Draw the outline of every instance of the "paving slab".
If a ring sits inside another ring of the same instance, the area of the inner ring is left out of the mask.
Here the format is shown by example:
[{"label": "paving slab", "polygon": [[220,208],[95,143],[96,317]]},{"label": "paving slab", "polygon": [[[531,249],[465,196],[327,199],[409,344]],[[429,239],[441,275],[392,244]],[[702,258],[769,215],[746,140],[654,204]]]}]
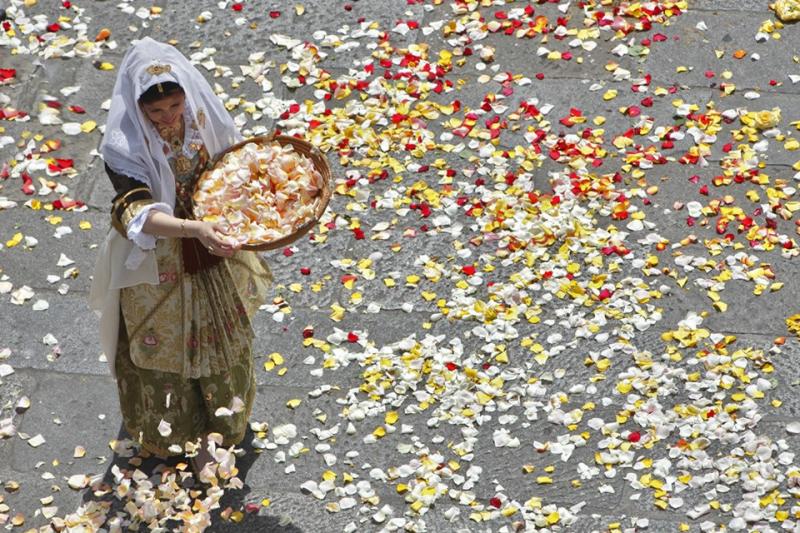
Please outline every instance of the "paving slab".
[{"label": "paving slab", "polygon": [[697,0],[696,2],[692,2],[691,7],[693,9],[709,11],[717,14],[726,11],[743,12],[741,13],[754,12],[766,15],[773,13],[766,4],[758,0],[745,0],[734,2],[728,2],[716,0]]},{"label": "paving slab", "polygon": [[[738,92],[756,89],[765,93],[774,90],[792,93],[798,92],[798,87],[789,80],[788,75],[795,74],[795,65],[786,65],[786,50],[796,46],[797,36],[791,25],[780,31],[781,40],[768,39],[764,42],[756,42],[757,25],[764,20],[775,19],[766,12],[763,17],[753,14],[746,14],[735,11],[728,11],[723,8],[717,12],[701,12],[695,17],[679,17],[668,27],[663,30],[668,40],[653,45],[647,64],[656,81],[708,87],[712,82],[719,88],[721,83],[734,84]],[[745,50],[746,56],[738,60],[732,55],[739,49]],[[709,29],[702,30],[695,27],[701,19]],[[778,87],[769,86],[770,79],[783,83]],[[720,77],[725,70],[731,73],[730,80]],[[741,5],[742,3],[715,2],[720,5]],[[678,66],[690,71],[677,73]],[[723,52],[722,58],[717,59],[717,51]],[[707,71],[714,75],[706,77]]]}]

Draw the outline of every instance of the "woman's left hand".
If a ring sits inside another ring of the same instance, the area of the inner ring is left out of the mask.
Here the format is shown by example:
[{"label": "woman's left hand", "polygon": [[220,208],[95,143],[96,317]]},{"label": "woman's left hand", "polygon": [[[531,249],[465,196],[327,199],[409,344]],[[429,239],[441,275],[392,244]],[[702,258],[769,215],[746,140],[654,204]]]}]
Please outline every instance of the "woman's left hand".
[{"label": "woman's left hand", "polygon": [[241,246],[237,243],[233,244],[230,240],[225,238],[226,234],[222,225],[205,222],[199,222],[194,227],[193,236],[198,239],[211,254],[223,257],[231,257]]}]

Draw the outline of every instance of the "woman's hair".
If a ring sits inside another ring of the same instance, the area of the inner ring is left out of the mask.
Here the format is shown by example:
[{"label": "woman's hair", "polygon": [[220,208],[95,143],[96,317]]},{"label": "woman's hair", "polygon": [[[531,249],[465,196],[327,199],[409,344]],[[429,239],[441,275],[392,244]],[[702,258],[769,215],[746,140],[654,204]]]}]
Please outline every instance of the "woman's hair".
[{"label": "woman's hair", "polygon": [[163,83],[152,85],[139,97],[138,102],[141,104],[150,104],[168,96],[178,93],[184,93],[183,89],[177,82],[168,81]]}]

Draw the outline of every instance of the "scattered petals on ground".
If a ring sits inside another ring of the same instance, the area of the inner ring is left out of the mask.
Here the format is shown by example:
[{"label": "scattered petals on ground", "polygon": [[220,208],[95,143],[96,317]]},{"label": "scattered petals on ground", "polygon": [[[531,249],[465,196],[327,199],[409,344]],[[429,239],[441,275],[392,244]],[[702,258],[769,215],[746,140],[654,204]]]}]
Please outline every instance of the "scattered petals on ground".
[{"label": "scattered petals on ground", "polygon": [[[271,256],[283,282],[260,316],[276,330],[294,318],[294,306],[319,299],[317,322],[303,326],[293,353],[272,352],[255,368],[279,379],[287,375],[287,360],[303,360],[302,371],[323,383],[289,396],[269,413],[271,424],[253,419],[251,445],[314,506],[345,519],[343,530],[425,531],[433,520],[491,531],[562,531],[598,515],[605,531],[655,530],[654,517],[681,521],[680,531],[790,531],[800,526],[800,467],[796,459],[798,420],[780,419],[780,437],[763,430],[791,390],[780,373],[790,332],[800,336],[800,315],[785,309],[773,331],[730,331],[718,317],[752,312],[782,297],[798,250],[799,124],[793,110],[773,105],[775,88],[800,81],[800,75],[777,71],[755,81],[743,70],[768,54],[786,53],[780,37],[797,29],[782,23],[800,17],[798,2],[777,0],[773,19],[753,21],[752,34],[703,41],[716,30],[717,18],[682,1],[507,2],[503,0],[408,0],[401,16],[384,22],[358,15],[339,28],[298,28],[315,15],[310,2],[266,10],[249,2],[221,2],[197,13],[192,33],[176,43],[208,77],[245,135],[261,135],[273,128],[318,145],[335,166],[335,199],[310,238]],[[72,152],[73,139],[101,138],[107,101],[91,107],[86,86],[50,87],[27,108],[5,92],[52,59],[89,65],[112,81],[130,34],[85,17],[78,1],[47,11],[35,1],[11,0],[0,34],[0,49],[30,60],[26,70],[0,55],[0,165],[0,217],[30,209],[61,253],[46,281],[65,293],[78,272],[67,244],[73,232],[92,230],[77,182],[98,155]],[[243,489],[236,465],[237,452],[210,438],[215,463],[200,473],[201,488],[184,462],[148,477],[134,441],[113,440],[111,450],[131,463],[104,480],[97,469],[57,480],[63,487],[94,492],[77,510],[55,510],[43,499],[41,515],[56,528],[124,528],[132,523],[202,532],[213,517],[235,523],[272,506],[264,494],[237,507],[220,508],[223,496]],[[268,53],[255,47],[238,63],[198,37],[216,23],[260,30]],[[0,270],[3,302],[51,314],[58,295],[16,281],[12,270]],[[676,64],[668,73],[648,67],[661,46],[674,51],[682,39],[710,48],[714,63]],[[0,439],[22,438],[32,448],[47,450],[47,435],[19,433],[15,425],[31,401],[0,412]],[[419,324],[388,343],[358,320],[380,312]],[[152,28],[163,20],[165,8],[127,0],[115,6],[135,28]],[[0,255],[23,254],[42,244],[23,226],[0,238]],[[620,498],[641,504],[641,516],[612,517]],[[65,356],[52,332],[41,333],[49,362]],[[30,526],[38,517],[20,515],[0,508],[0,523]],[[0,351],[0,381],[15,377],[10,348]],[[503,55],[511,43],[530,51],[522,60]],[[332,10],[360,12],[364,3],[332,3]],[[325,254],[326,275],[309,266],[314,254]],[[297,31],[269,29],[292,16]],[[125,502],[119,513],[110,513],[112,499]],[[230,417],[236,404],[216,414]]]}]

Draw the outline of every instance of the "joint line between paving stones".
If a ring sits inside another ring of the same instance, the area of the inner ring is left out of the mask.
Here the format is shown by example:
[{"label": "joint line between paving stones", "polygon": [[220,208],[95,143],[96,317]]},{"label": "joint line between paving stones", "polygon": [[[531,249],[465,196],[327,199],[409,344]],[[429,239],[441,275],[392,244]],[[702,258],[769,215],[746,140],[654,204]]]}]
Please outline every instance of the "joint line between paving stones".
[{"label": "joint line between paving stones", "polygon": [[734,331],[723,330],[719,330],[718,333],[722,334],[733,335],[746,335],[764,337],[770,337],[774,338],[776,337],[787,336],[786,332],[781,333],[767,332],[760,331],[760,332]]},{"label": "joint line between paving stones", "polygon": [[[27,285],[32,289],[38,293],[40,292],[48,294],[53,295],[58,292],[58,289],[49,285],[45,286]],[[67,294],[79,294],[88,295],[90,291],[88,289],[84,289],[80,288],[76,289],[70,288]]]},{"label": "joint line between paving stones", "polygon": [[[410,312],[407,312],[400,308],[395,308],[381,307],[381,312],[397,313],[401,313],[404,315],[420,315],[431,316],[429,315],[436,311],[419,311],[415,310]],[[323,313],[328,314],[328,310],[320,308],[315,309],[305,305],[292,305],[290,302],[290,307],[294,310],[299,310],[314,313]],[[363,315],[370,315],[376,313],[358,312],[348,311],[348,313]]]},{"label": "joint line between paving stones", "polygon": [[708,13],[709,14],[718,15],[723,13],[728,14],[740,14],[744,15],[753,14],[759,14],[769,16],[774,16],[773,12],[769,10],[764,11],[760,10],[740,9],[731,10],[723,9],[701,8],[689,8],[688,12]]},{"label": "joint line between paving stones", "polygon": [[[9,459],[7,464],[11,471],[18,473],[12,466],[14,454],[16,449],[15,445],[19,439],[13,437],[8,440],[7,444],[6,453]],[[38,394],[40,387],[40,383],[38,379],[34,378],[34,385],[31,391],[23,391],[23,393],[29,397],[34,397]],[[15,424],[17,428],[24,420],[27,411],[19,414],[19,423]],[[25,368],[15,368],[15,373],[24,374],[27,369]]]},{"label": "joint line between paving stones", "polygon": [[[64,377],[82,377],[93,378],[97,377],[107,379],[112,382],[116,382],[109,373],[96,373],[68,371],[57,369],[47,369],[32,367],[15,367],[15,373],[22,375],[31,375],[35,377],[43,375],[48,376],[52,375]],[[290,392],[303,391],[307,392],[311,387],[315,387],[319,384],[288,385],[274,384],[268,385],[257,385],[257,390],[265,392],[272,390],[277,390]],[[39,384],[37,379],[35,391],[38,391]]]}]

